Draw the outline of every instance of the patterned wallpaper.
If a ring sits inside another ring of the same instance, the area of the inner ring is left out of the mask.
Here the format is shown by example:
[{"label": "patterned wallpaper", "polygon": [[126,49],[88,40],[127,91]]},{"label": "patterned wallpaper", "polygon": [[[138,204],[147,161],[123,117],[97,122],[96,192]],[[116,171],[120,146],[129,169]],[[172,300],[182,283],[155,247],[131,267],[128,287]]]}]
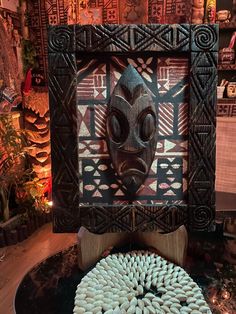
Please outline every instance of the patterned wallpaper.
[{"label": "patterned wallpaper", "polygon": [[17,13],[17,11],[19,4],[19,0],[0,0],[0,8],[6,9],[13,12]]}]

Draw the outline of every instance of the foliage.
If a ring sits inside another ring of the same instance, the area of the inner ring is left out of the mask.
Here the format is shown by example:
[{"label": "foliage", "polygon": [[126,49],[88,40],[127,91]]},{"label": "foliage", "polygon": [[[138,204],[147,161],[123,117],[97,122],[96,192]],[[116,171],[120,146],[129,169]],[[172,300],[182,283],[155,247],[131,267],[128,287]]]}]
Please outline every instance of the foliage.
[{"label": "foliage", "polygon": [[18,204],[18,212],[25,210],[29,216],[32,211],[50,212],[50,206],[47,198],[45,195],[49,192],[48,187],[49,182],[45,182],[39,179],[30,167],[26,167],[27,153],[34,147],[29,145],[27,138],[27,134],[30,132],[23,129],[16,129],[13,123],[12,115],[8,113],[4,114],[0,114],[0,148],[1,146],[0,155],[0,219],[6,221],[10,218],[9,201],[11,192],[14,188],[15,192],[16,203]]},{"label": "foliage", "polygon": [[31,173],[30,175],[24,183],[18,188],[17,193],[18,203],[22,206],[27,210],[29,215],[32,210],[35,211],[46,212],[46,213],[50,212],[50,208],[48,200],[46,196],[45,195],[45,187],[46,183],[39,179],[35,174],[36,173]]},{"label": "foliage", "polygon": [[28,69],[32,68],[36,68],[38,66],[37,59],[37,55],[36,50],[33,44],[30,40],[23,39],[22,44],[22,55],[23,63],[24,73],[26,73]]},{"label": "foliage", "polygon": [[25,169],[23,162],[24,162],[26,155],[29,146],[27,142],[24,130],[18,130],[14,127],[11,114],[5,113],[7,114],[0,114],[0,145],[1,149],[0,154],[0,195],[1,211],[1,215],[4,221],[8,220],[10,218],[9,205],[9,199],[11,191],[13,186],[15,187],[20,184],[23,177],[26,173],[30,171],[29,169]]}]

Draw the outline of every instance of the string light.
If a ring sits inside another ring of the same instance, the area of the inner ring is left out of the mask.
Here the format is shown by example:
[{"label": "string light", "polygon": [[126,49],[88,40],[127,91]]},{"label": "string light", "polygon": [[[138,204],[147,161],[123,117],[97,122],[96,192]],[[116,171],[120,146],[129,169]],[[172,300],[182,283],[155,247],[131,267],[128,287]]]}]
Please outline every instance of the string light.
[{"label": "string light", "polygon": [[218,312],[222,314],[232,314],[232,312],[229,307],[230,306],[228,302],[231,298],[231,292],[226,289],[223,287],[222,289],[210,299],[211,304],[212,302],[212,307]]},{"label": "string light", "polygon": [[226,290],[223,290],[221,295],[225,300],[229,300],[231,296],[230,292]]},{"label": "string light", "polygon": [[212,303],[215,304],[216,304],[217,300],[217,298],[215,297],[212,298]]}]

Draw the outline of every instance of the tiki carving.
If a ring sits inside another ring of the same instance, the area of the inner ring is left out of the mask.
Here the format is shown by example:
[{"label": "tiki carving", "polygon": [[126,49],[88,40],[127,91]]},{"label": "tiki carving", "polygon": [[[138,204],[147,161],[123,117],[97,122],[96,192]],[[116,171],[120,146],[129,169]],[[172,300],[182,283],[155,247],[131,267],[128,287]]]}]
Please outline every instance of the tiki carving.
[{"label": "tiki carving", "polygon": [[193,0],[192,9],[192,17],[191,22],[194,24],[199,24],[203,23],[204,13],[204,0]]},{"label": "tiki carving", "polygon": [[43,180],[49,178],[51,169],[50,150],[50,141],[49,120],[48,93],[45,91],[35,92],[33,89],[29,94],[24,96],[24,112],[25,128],[30,131],[28,136],[30,141],[34,148],[29,153],[30,157],[30,161],[33,169],[37,175],[37,177]]},{"label": "tiki carving", "polygon": [[142,78],[132,65],[129,65],[124,72],[117,84],[110,98],[107,121],[107,141],[113,165],[122,182],[127,189],[129,193],[135,193],[144,181],[147,176],[154,157],[157,140],[157,133],[156,122],[157,120],[155,107],[150,90],[147,87]]}]

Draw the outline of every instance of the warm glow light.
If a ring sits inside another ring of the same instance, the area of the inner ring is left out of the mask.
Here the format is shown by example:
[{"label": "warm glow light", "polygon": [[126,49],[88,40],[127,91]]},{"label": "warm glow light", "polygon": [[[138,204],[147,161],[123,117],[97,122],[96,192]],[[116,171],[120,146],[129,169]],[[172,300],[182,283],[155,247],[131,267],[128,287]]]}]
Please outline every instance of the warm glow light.
[{"label": "warm glow light", "polygon": [[216,297],[213,297],[212,299],[212,303],[215,304],[217,300]]},{"label": "warm glow light", "polygon": [[53,204],[53,201],[48,201],[48,204],[51,208]]},{"label": "warm glow light", "polygon": [[222,293],[222,297],[227,300],[230,299],[231,294],[230,293],[229,291],[224,290]]}]

